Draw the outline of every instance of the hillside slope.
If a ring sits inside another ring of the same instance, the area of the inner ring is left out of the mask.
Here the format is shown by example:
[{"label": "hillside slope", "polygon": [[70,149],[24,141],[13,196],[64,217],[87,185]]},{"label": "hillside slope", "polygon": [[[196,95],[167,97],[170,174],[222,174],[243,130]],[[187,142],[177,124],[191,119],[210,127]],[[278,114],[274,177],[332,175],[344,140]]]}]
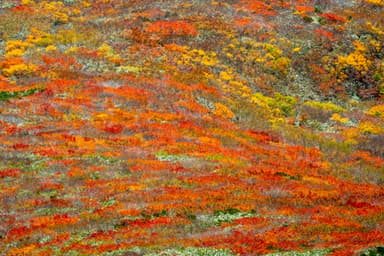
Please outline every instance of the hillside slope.
[{"label": "hillside slope", "polygon": [[343,255],[382,254],[384,237],[384,2],[380,0],[352,1],[274,1],[237,0],[223,1],[68,0],[58,1],[6,1],[0,2],[0,140],[0,255]]}]

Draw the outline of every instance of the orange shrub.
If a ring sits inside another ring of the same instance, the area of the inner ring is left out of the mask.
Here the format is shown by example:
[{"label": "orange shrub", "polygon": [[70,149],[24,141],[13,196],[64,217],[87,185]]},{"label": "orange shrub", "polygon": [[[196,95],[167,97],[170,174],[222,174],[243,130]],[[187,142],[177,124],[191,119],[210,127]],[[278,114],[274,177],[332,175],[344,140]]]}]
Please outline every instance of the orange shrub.
[{"label": "orange shrub", "polygon": [[149,25],[145,30],[146,32],[151,33],[156,33],[165,36],[175,35],[178,36],[197,36],[198,32],[193,24],[189,23],[185,21],[157,21]]}]

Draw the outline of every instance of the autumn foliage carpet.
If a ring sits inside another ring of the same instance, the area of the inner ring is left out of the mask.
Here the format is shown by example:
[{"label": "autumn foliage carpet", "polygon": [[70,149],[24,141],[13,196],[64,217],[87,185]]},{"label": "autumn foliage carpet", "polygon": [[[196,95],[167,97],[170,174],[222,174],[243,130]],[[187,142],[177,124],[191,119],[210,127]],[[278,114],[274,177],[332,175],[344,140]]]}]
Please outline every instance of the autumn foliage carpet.
[{"label": "autumn foliage carpet", "polygon": [[253,1],[247,0],[215,1],[122,1],[118,0],[4,1],[0,5],[0,255],[315,255],[383,255],[384,247],[384,16],[384,4],[382,0],[350,1]]}]

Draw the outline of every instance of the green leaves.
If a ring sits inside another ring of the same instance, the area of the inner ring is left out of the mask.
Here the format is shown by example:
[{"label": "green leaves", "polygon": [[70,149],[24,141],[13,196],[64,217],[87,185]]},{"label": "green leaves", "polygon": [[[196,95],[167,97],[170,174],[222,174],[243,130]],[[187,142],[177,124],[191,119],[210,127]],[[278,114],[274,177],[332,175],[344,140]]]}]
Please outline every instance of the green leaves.
[{"label": "green leaves", "polygon": [[29,89],[22,91],[15,91],[11,92],[5,91],[0,91],[0,101],[7,101],[12,98],[19,98],[29,96],[39,92],[41,92],[45,90],[44,88],[31,88],[33,89]]}]

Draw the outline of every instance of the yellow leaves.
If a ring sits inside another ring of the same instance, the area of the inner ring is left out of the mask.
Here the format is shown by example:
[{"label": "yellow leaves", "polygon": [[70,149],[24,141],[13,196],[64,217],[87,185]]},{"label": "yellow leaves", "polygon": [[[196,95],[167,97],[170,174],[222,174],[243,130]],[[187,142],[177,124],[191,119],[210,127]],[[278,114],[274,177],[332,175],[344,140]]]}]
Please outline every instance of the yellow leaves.
[{"label": "yellow leaves", "polygon": [[181,51],[183,53],[182,58],[178,63],[187,65],[191,63],[201,64],[208,67],[214,66],[218,64],[218,61],[216,57],[216,53],[214,52],[206,52],[202,49],[198,49],[188,50],[189,49],[185,47],[181,47],[183,48],[177,51]]},{"label": "yellow leaves", "polygon": [[371,61],[369,60],[363,55],[357,52],[353,52],[355,53],[352,53],[347,56],[339,56],[338,59],[338,64],[340,64],[342,68],[343,67],[351,66],[354,68],[359,71],[366,71],[368,70],[370,65],[371,65]]},{"label": "yellow leaves", "polygon": [[380,6],[384,6],[384,0],[367,0],[365,1],[371,4]]},{"label": "yellow leaves", "polygon": [[377,27],[373,25],[372,24],[371,22],[367,22],[366,24],[370,29],[372,31],[378,35],[384,35],[384,31]]},{"label": "yellow leaves", "polygon": [[345,124],[346,122],[347,124],[350,120],[347,118],[343,118],[339,115],[341,114],[335,113],[331,116],[330,120]]},{"label": "yellow leaves", "polygon": [[31,33],[27,38],[27,42],[34,45],[42,47],[46,47],[46,46],[54,44],[54,36],[48,33],[47,33],[35,28],[33,28],[31,29]]},{"label": "yellow leaves", "polygon": [[282,50],[281,50],[274,45],[272,44],[265,44],[264,47],[267,51],[270,54],[271,58],[276,58],[281,56],[282,54]]},{"label": "yellow leaves", "polygon": [[226,119],[232,119],[234,117],[234,113],[227,107],[224,105],[220,103],[215,103],[215,108],[213,112],[212,113],[217,116]]},{"label": "yellow leaves", "polygon": [[224,71],[220,72],[220,78],[225,81],[228,81],[232,79],[232,76],[227,72]]},{"label": "yellow leaves", "polygon": [[233,58],[233,54],[230,53],[226,53],[226,56],[229,58]]},{"label": "yellow leaves", "polygon": [[366,134],[378,134],[382,133],[384,129],[376,125],[369,121],[364,121],[360,123],[357,128],[361,133]]},{"label": "yellow leaves", "polygon": [[82,1],[81,3],[84,8],[87,8],[91,6],[91,3],[89,3],[86,1]]},{"label": "yellow leaves", "polygon": [[301,48],[299,47],[297,47],[293,49],[293,52],[297,53],[301,51]]},{"label": "yellow leaves", "polygon": [[72,44],[76,43],[81,40],[85,40],[84,36],[80,35],[75,31],[71,29],[66,29],[64,30],[59,30],[55,36],[55,41],[57,41],[57,42],[65,45]]},{"label": "yellow leaves", "polygon": [[45,50],[46,52],[50,52],[58,50],[57,49],[57,47],[52,45],[50,45],[46,47]]},{"label": "yellow leaves", "polygon": [[355,50],[356,52],[360,52],[362,53],[366,52],[367,49],[364,44],[363,44],[359,41],[354,41],[353,44],[355,46]]},{"label": "yellow leaves", "polygon": [[223,90],[237,97],[239,97],[245,99],[250,98],[252,91],[252,89],[245,85],[241,81],[237,81],[235,76],[233,75],[233,71],[230,69],[226,69],[226,71],[224,71],[220,72],[219,77],[219,81],[221,82],[221,86]]},{"label": "yellow leaves", "polygon": [[96,114],[94,118],[96,120],[94,121],[106,120],[109,116],[109,115],[105,113],[100,113],[102,114]]},{"label": "yellow leaves", "polygon": [[22,57],[24,54],[24,50],[20,49],[14,49],[12,50],[7,52],[5,55],[6,58],[18,57]]},{"label": "yellow leaves", "polygon": [[51,1],[53,2],[45,3],[44,8],[47,10],[54,11],[54,10],[59,8],[63,6],[63,3],[61,2],[55,1]]},{"label": "yellow leaves", "polygon": [[36,70],[36,66],[32,64],[19,63],[21,64],[16,64],[11,66],[8,68],[4,68],[2,71],[4,75],[8,77],[13,76],[27,75],[32,73]]},{"label": "yellow leaves", "polygon": [[78,47],[70,47],[64,52],[67,54],[69,54],[77,52],[79,49]]},{"label": "yellow leaves", "polygon": [[381,48],[382,44],[378,41],[373,39],[369,41],[370,45],[377,51],[379,52]]},{"label": "yellow leaves", "polygon": [[277,93],[272,97],[265,96],[260,93],[256,93],[252,95],[251,102],[259,106],[260,107],[267,109],[265,110],[276,116],[280,116],[283,115],[288,116],[293,114],[293,110],[295,105],[296,105],[296,99],[292,97],[288,96],[285,96],[281,94]]},{"label": "yellow leaves", "polygon": [[288,68],[291,62],[292,61],[288,58],[284,57],[281,57],[274,60],[272,65],[274,69],[279,71],[283,74],[287,74],[288,72]]},{"label": "yellow leaves", "polygon": [[[102,44],[98,49],[98,53],[102,56],[106,57],[109,61],[118,63],[119,61],[120,56],[119,55],[114,53],[113,48],[106,44]],[[122,68],[121,72],[124,72],[124,70],[124,68]],[[129,72],[131,71],[127,70],[125,72]],[[131,66],[127,66],[128,69]],[[137,72],[139,71],[138,69]]]},{"label": "yellow leaves", "polygon": [[112,48],[108,45],[106,44],[104,44],[98,48],[98,52],[105,55],[109,55],[113,53],[113,52]]},{"label": "yellow leaves", "polygon": [[308,101],[307,101],[303,104],[306,106],[312,107],[318,109],[335,112],[339,113],[343,112],[347,112],[346,111],[345,109],[330,102],[309,101]]},{"label": "yellow leaves", "polygon": [[265,96],[260,93],[256,93],[252,95],[251,102],[258,105],[259,106],[263,107],[268,108],[269,106],[273,101],[274,100],[270,97]]},{"label": "yellow leaves", "polygon": [[207,57],[209,56],[204,56],[202,60],[201,59],[201,64],[202,64],[206,66],[213,66],[217,64],[217,61],[213,58]]},{"label": "yellow leaves", "polygon": [[7,52],[15,49],[20,49],[24,50],[29,46],[31,45],[29,43],[18,40],[11,40],[6,43],[5,51]]},{"label": "yellow leaves", "polygon": [[34,1],[32,0],[23,0],[21,1],[23,6],[24,5],[34,4]]},{"label": "yellow leaves", "polygon": [[131,66],[127,65],[128,66],[121,66],[117,68],[117,72],[120,73],[139,73],[143,70],[141,69],[143,68],[135,66]]},{"label": "yellow leaves", "polygon": [[365,53],[367,49],[362,43],[358,41],[354,41],[355,51],[346,56],[338,56],[337,63],[336,63],[339,67],[339,69],[342,69],[346,67],[350,66],[357,70],[357,71],[364,72],[368,71],[371,65],[372,65],[372,61],[366,58]]},{"label": "yellow leaves", "polygon": [[60,12],[54,12],[54,16],[56,20],[57,21],[61,23],[67,23],[69,20],[69,16],[67,14]]},{"label": "yellow leaves", "polygon": [[384,118],[384,105],[376,105],[378,106],[374,106],[369,109],[366,113],[366,114],[377,117]]},{"label": "yellow leaves", "polygon": [[11,41],[7,41],[5,49],[5,57],[7,58],[18,57],[22,57],[24,54],[27,48],[31,46],[31,44],[30,43],[18,40],[9,40]]},{"label": "yellow leaves", "polygon": [[233,49],[237,48],[236,47],[235,45],[231,43],[232,44],[230,44],[227,46]]},{"label": "yellow leaves", "polygon": [[63,23],[67,23],[69,20],[69,16],[65,13],[63,12],[65,8],[63,2],[57,1],[51,1],[53,2],[46,3],[42,6],[43,8],[44,9],[51,14],[52,14],[56,22]]}]

